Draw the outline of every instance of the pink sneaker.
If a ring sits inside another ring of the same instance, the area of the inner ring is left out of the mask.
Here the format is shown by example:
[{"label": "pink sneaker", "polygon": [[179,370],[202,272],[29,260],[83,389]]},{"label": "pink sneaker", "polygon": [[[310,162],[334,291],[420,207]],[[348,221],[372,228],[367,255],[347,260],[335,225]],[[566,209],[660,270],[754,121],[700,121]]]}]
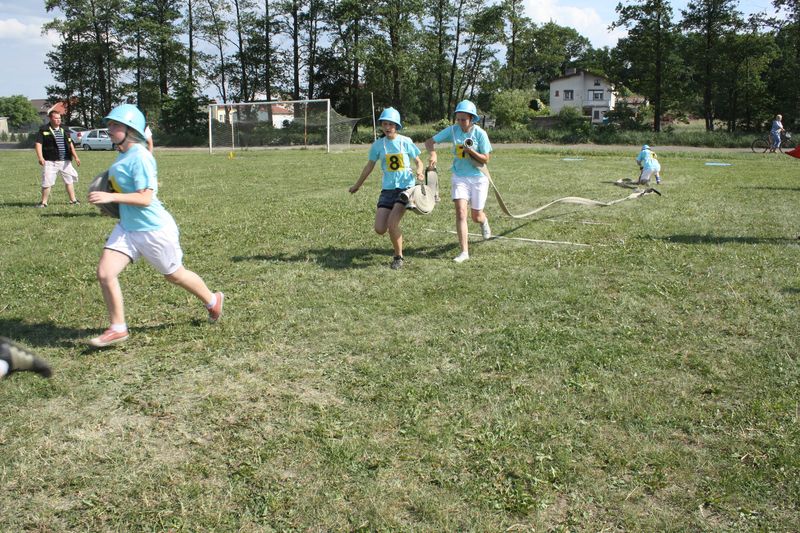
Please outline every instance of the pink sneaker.
[{"label": "pink sneaker", "polygon": [[221,292],[215,292],[216,299],[216,303],[212,308],[208,308],[208,321],[211,323],[216,323],[220,318],[222,314],[223,305],[224,301],[224,294]]},{"label": "pink sneaker", "polygon": [[128,340],[129,334],[127,330],[122,332],[115,331],[109,328],[99,336],[91,339],[88,341],[90,345],[99,348],[105,347]]}]

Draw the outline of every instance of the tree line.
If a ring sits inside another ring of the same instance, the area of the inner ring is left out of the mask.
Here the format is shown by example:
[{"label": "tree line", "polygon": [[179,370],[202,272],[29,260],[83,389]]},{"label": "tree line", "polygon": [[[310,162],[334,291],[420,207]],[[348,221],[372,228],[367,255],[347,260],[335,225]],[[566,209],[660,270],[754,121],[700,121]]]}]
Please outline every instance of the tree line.
[{"label": "tree line", "polygon": [[533,107],[548,103],[548,82],[572,66],[605,76],[623,93],[630,92],[646,97],[653,108],[652,129],[660,131],[665,116],[703,116],[708,131],[721,121],[729,131],[757,129],[778,111],[791,126],[800,119],[800,93],[796,79],[800,69],[800,4],[795,0],[772,0],[773,13],[743,17],[735,0],[696,0],[677,15],[667,0],[628,1],[616,7],[617,19],[612,26],[625,28],[629,34],[614,47],[596,48],[574,29],[552,23],[536,24],[523,14],[523,0],[44,0],[47,11],[58,15],[44,27],[62,36],[48,55],[48,65],[57,83],[47,88],[49,99],[71,101],[70,120],[89,126],[97,123],[117,102],[134,102],[148,114],[148,121],[167,131],[203,131],[205,93],[212,89],[223,103],[255,100],[330,98],[336,111],[351,117],[370,117],[373,96],[376,107],[395,106],[409,123],[435,121],[448,116],[457,101],[469,97],[488,113],[501,102],[520,101]]}]

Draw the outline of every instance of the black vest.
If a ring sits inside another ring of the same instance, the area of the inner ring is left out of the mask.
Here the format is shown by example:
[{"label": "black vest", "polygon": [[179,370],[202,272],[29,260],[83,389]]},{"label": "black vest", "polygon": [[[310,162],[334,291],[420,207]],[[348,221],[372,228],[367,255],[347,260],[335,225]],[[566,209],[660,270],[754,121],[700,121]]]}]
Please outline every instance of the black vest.
[{"label": "black vest", "polygon": [[[41,144],[43,158],[47,161],[59,161],[59,156],[58,148],[53,131],[59,130],[52,130],[50,125],[48,124],[41,127],[37,134],[36,143]],[[72,151],[70,147],[72,142],[69,132],[62,127],[60,129],[64,137],[65,145],[65,149],[64,160],[72,160]]]}]

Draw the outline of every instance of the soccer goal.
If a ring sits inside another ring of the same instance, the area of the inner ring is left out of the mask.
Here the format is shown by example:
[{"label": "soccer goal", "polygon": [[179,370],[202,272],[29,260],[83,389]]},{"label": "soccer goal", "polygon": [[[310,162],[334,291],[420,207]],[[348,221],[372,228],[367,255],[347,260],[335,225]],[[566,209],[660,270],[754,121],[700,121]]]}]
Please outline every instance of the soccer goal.
[{"label": "soccer goal", "polygon": [[215,150],[229,152],[235,150],[255,148],[284,147],[322,148],[329,152],[333,149],[341,149],[349,147],[354,128],[359,119],[346,117],[334,111],[328,98],[314,100],[298,100],[251,102],[220,104],[210,104],[208,108],[209,128],[209,151],[212,155]]}]

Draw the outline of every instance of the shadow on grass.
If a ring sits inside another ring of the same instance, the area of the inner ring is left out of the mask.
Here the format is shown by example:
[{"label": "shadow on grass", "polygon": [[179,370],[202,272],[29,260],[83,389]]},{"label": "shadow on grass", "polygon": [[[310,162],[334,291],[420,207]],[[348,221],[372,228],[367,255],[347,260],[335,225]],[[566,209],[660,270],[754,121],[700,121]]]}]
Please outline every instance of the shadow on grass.
[{"label": "shadow on grass", "polygon": [[659,240],[674,243],[695,245],[700,244],[762,244],[783,245],[796,242],[796,239],[791,237],[781,237],[765,238],[741,236],[730,237],[710,235],[671,235],[663,237],[644,237],[649,240]]},{"label": "shadow on grass", "polygon": [[[283,262],[314,263],[328,269],[358,269],[369,268],[384,263],[388,265],[391,260],[392,254],[391,246],[377,248],[341,248],[331,247],[311,249],[295,254],[278,253],[270,255],[262,254],[251,256],[232,256],[232,262],[243,262],[247,261],[262,262]],[[453,242],[445,245],[423,248],[407,247],[403,250],[406,258],[413,257],[440,258],[457,248],[457,243]]]},{"label": "shadow on grass", "polygon": [[800,294],[800,287],[787,287],[781,291],[787,294]]},{"label": "shadow on grass", "polygon": [[84,212],[59,212],[43,213],[41,217],[58,217],[62,218],[83,217],[94,217],[101,216],[98,212],[92,211],[86,211]]},{"label": "shadow on grass", "polygon": [[[0,319],[0,335],[4,336],[33,348],[44,347],[73,348],[83,346],[85,353],[95,350],[85,345],[85,340],[102,332],[101,328],[71,328],[59,326],[52,323],[36,322],[30,322],[17,319]],[[131,328],[132,333],[157,330],[173,327],[175,324],[165,323],[160,325]]]},{"label": "shadow on grass", "polygon": [[26,345],[33,347],[73,347],[74,340],[82,338],[95,331],[94,329],[65,328],[52,323],[30,322],[17,319],[0,319],[0,334]]},{"label": "shadow on grass", "polygon": [[0,208],[12,208],[21,207],[36,208],[38,202],[4,202],[0,204]]}]

